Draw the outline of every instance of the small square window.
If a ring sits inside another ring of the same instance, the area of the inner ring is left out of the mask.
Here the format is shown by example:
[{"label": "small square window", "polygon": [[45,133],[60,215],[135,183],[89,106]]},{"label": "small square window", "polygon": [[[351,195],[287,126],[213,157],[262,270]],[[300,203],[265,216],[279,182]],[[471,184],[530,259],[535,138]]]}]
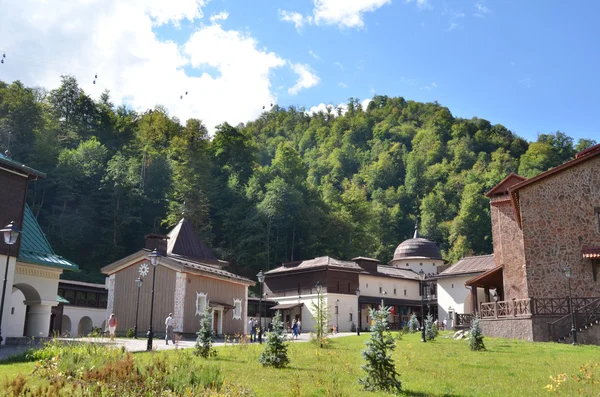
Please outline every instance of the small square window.
[{"label": "small square window", "polygon": [[420,263],[420,266],[423,266],[423,263]]},{"label": "small square window", "polygon": [[407,264],[406,262],[406,266],[409,266],[408,262]]}]

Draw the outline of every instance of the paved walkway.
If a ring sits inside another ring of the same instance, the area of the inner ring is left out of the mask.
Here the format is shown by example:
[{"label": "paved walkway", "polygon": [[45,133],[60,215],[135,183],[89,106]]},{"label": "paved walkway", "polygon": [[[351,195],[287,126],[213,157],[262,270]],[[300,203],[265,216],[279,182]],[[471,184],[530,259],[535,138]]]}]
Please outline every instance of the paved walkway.
[{"label": "paved walkway", "polygon": [[[56,338],[60,341],[71,342],[97,343],[118,346],[116,347],[124,346],[126,350],[133,352],[147,351],[147,338],[134,339],[118,338],[111,340],[108,338]],[[181,349],[194,348],[196,341],[189,339],[179,341],[175,346],[170,342],[167,346],[164,339],[154,339],[153,344],[153,348],[157,350],[173,350],[177,348]],[[11,356],[24,353],[30,346],[8,346],[0,346],[0,360],[3,360]],[[289,339],[292,335],[288,333],[288,339],[293,343],[302,342],[306,342],[310,340],[310,333],[302,333],[298,339]],[[334,338],[357,335],[354,333],[339,333],[330,335],[331,338]],[[232,345],[232,343],[227,343],[222,339],[217,339],[212,346],[219,346]]]}]

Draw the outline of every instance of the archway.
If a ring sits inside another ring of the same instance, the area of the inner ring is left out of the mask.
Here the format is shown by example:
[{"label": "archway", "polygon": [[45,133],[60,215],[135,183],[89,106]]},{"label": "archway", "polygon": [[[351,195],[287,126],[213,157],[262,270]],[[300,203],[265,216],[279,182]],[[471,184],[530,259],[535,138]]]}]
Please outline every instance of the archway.
[{"label": "archway", "polygon": [[90,317],[86,316],[83,316],[79,322],[78,329],[78,335],[81,336],[86,336],[90,333],[91,333],[93,327],[93,323]]},{"label": "archway", "polygon": [[62,318],[61,332],[61,336],[71,336],[72,327],[72,323],[70,317],[66,315],[63,315]]},{"label": "archway", "polygon": [[47,337],[50,329],[50,321],[51,307],[42,305],[40,295],[36,288],[27,283],[17,283],[13,285],[13,291],[17,290],[21,292],[22,298],[18,293],[16,297],[17,301],[12,301],[15,312],[18,306],[14,304],[21,305],[25,313],[22,327],[19,325],[20,330],[16,332],[15,336],[40,337]]},{"label": "archway", "polygon": [[10,307],[5,307],[5,313],[9,316],[3,331],[3,335],[10,337],[19,337],[23,336],[26,312],[25,297],[22,291],[13,287],[12,290],[11,303]]}]

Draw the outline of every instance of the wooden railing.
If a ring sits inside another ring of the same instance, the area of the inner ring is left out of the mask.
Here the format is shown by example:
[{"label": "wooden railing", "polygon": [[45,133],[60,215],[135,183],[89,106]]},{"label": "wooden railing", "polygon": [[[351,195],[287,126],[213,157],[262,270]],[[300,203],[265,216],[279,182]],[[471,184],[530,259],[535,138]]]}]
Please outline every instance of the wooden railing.
[{"label": "wooden railing", "polygon": [[579,303],[587,301],[586,305],[577,307],[574,297],[573,304],[575,313],[574,314],[576,324],[573,324],[573,316],[570,312],[557,320],[548,324],[548,331],[550,339],[556,341],[570,336],[572,326],[574,325],[578,328],[586,327],[596,321],[600,320],[600,298],[577,298]]},{"label": "wooden railing", "polygon": [[524,299],[514,299],[510,301],[503,301],[480,303],[480,317],[483,319],[500,318],[532,316],[531,303],[531,298],[526,298]]},{"label": "wooden railing", "polygon": [[[305,288],[297,289],[299,288],[287,289],[283,289],[272,291],[268,296],[269,298],[282,297],[291,296],[295,296],[310,295],[317,294],[317,287],[312,287],[310,288]],[[327,287],[321,287],[321,291],[323,294],[327,293]]]}]

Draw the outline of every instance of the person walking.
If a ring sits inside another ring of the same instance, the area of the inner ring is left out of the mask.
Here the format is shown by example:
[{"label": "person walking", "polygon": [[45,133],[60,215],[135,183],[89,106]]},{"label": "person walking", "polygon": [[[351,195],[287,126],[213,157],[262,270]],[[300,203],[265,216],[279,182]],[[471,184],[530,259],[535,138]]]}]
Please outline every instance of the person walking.
[{"label": "person walking", "polygon": [[169,314],[165,321],[166,331],[165,339],[166,345],[170,344],[168,343],[169,339],[171,340],[174,345],[175,343],[173,331],[173,321],[174,323],[173,315],[174,314],[170,313]]},{"label": "person walking", "polygon": [[115,338],[115,336],[117,325],[117,320],[114,313],[112,313],[108,321],[109,335],[111,339],[111,340]]},{"label": "person walking", "polygon": [[249,321],[250,337],[250,341],[251,343],[256,342],[256,323],[254,318],[252,316]]},{"label": "person walking", "polygon": [[298,337],[298,324],[296,320],[294,319],[292,323],[292,337],[295,339],[299,338]]}]

